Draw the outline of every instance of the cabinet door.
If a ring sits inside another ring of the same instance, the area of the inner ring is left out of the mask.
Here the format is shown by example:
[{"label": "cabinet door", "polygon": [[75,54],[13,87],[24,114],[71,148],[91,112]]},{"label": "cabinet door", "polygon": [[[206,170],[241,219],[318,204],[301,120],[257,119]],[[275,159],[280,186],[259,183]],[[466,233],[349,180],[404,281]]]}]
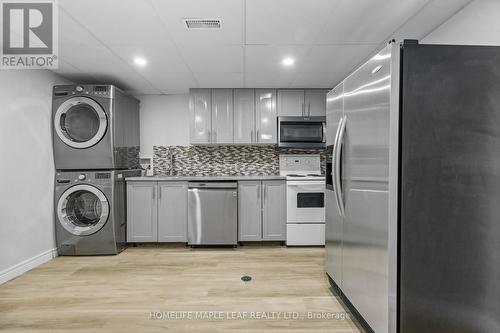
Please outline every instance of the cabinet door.
[{"label": "cabinet door", "polygon": [[157,187],[156,182],[129,182],[127,185],[127,242],[157,242],[157,201],[156,197]]},{"label": "cabinet door", "polygon": [[305,116],[326,116],[326,98],[327,90],[321,89],[310,89],[305,91]]},{"label": "cabinet door", "polygon": [[210,143],[211,137],[212,118],[211,117],[211,98],[210,89],[190,89],[190,96],[189,104],[190,114],[190,143],[195,144],[203,144]]},{"label": "cabinet door", "polygon": [[250,144],[256,142],[255,123],[255,106],[254,89],[234,89],[234,143]]},{"label": "cabinet door", "polygon": [[304,116],[304,90],[296,89],[289,89],[287,90],[278,90],[278,102],[277,100],[278,114],[280,116]]},{"label": "cabinet door", "polygon": [[262,223],[263,231],[263,240],[275,240],[284,241],[286,238],[286,186],[284,181],[263,181],[263,219]]},{"label": "cabinet door", "polygon": [[262,225],[261,221],[262,211],[262,187],[260,181],[241,181],[238,185],[238,241],[258,241],[262,240]]},{"label": "cabinet door", "polygon": [[232,89],[212,89],[212,124],[211,143],[233,143],[233,98]]},{"label": "cabinet door", "polygon": [[256,126],[256,133],[257,143],[270,144],[277,144],[277,122],[276,99],[276,90],[272,89],[255,89],[255,104]]},{"label": "cabinet door", "polygon": [[188,187],[186,182],[158,182],[158,242],[187,242],[187,193]]},{"label": "cabinet door", "polygon": [[343,82],[342,82],[328,93],[326,119],[327,117],[327,145],[333,145],[340,120],[343,115],[343,100],[342,96],[343,92]]}]

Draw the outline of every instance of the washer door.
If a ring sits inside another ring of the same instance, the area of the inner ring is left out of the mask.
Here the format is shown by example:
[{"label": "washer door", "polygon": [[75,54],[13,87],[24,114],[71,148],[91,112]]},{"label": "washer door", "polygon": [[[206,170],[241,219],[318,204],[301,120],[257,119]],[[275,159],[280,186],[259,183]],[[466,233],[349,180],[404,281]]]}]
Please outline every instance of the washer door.
[{"label": "washer door", "polygon": [[55,113],[54,122],[54,127],[60,139],[70,147],[81,149],[92,147],[100,141],[106,133],[107,125],[107,119],[106,114],[102,107],[96,102],[90,98],[86,97],[73,97],[62,103]]},{"label": "washer door", "polygon": [[108,219],[109,213],[109,204],[107,199],[103,193],[95,187],[90,185],[75,185],[64,192],[61,196],[58,202],[57,209],[58,220],[65,229],[72,234],[80,236],[90,235],[97,232],[104,226]]}]

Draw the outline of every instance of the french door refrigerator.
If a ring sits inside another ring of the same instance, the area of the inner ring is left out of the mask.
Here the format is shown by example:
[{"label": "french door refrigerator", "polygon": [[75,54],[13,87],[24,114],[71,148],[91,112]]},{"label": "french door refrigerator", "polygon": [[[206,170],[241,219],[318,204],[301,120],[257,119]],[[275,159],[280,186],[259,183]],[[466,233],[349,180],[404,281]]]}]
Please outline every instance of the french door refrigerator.
[{"label": "french door refrigerator", "polygon": [[327,191],[326,254],[326,270],[331,282],[348,305],[362,317],[361,323],[376,332],[425,333],[481,333],[500,332],[500,47],[436,45],[424,45],[414,41],[405,41],[400,44],[391,43],[350,75],[329,93],[327,99],[327,123],[337,128],[333,144],[332,173],[333,191]]}]

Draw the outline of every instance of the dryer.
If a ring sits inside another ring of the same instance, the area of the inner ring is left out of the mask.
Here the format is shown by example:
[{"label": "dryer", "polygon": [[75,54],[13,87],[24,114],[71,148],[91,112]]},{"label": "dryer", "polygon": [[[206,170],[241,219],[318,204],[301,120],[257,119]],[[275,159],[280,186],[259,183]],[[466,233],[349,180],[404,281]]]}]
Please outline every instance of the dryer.
[{"label": "dryer", "polygon": [[110,169],[131,169],[139,167],[139,101],[112,85],[55,85],[53,89],[53,143],[55,168],[59,170]]},{"label": "dryer", "polygon": [[106,255],[117,254],[125,248],[126,242],[126,197],[125,177],[140,176],[140,170],[106,171],[96,170],[98,171],[60,171],[56,173],[55,186],[55,218],[56,240],[59,255]]}]

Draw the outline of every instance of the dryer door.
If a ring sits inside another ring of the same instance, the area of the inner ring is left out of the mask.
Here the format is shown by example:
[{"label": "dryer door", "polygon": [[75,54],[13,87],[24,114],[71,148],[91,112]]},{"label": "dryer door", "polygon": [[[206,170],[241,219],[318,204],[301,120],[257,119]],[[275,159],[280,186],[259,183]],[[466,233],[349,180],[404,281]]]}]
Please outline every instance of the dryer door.
[{"label": "dryer door", "polygon": [[83,185],[76,185],[66,190],[59,199],[57,207],[57,214],[59,222],[67,231],[74,235],[83,236],[90,235],[98,231],[104,226],[108,219],[109,213],[109,203],[105,195],[95,186]]},{"label": "dryer door", "polygon": [[60,139],[65,143],[71,147],[81,149],[92,147],[102,139],[106,132],[108,123],[105,111],[97,102],[90,98],[86,97],[73,97],[62,103],[55,113],[54,122],[54,128]]}]

